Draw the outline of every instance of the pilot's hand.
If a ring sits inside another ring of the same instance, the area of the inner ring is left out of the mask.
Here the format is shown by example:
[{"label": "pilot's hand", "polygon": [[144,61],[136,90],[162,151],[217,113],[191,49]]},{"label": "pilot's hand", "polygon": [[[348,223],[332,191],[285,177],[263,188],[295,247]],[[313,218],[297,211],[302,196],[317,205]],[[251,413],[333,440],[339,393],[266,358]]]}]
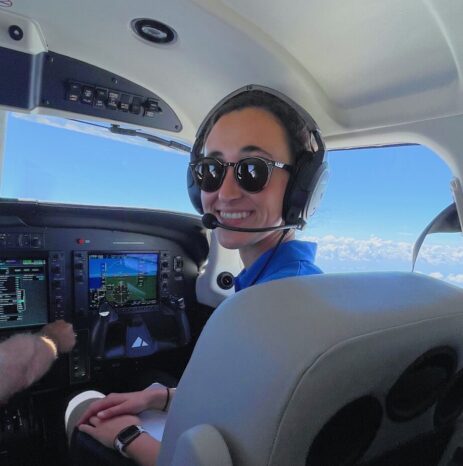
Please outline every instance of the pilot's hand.
[{"label": "pilot's hand", "polygon": [[131,425],[139,425],[141,420],[137,417],[132,415],[121,415],[108,420],[103,420],[95,416],[91,417],[86,424],[82,424],[79,426],[79,430],[89,435],[108,448],[114,449],[114,440],[121,430]]},{"label": "pilot's hand", "polygon": [[159,389],[149,389],[141,391],[126,393],[112,393],[105,397],[92,403],[87,409],[77,423],[78,426],[82,424],[88,423],[89,418],[96,417],[102,420],[106,420],[118,416],[128,414],[138,414],[148,409],[162,409],[165,403],[166,397],[166,391],[164,387]]},{"label": "pilot's hand", "polygon": [[41,334],[51,339],[56,345],[57,349],[59,353],[66,353],[72,350],[76,342],[76,337],[72,325],[68,323],[63,320],[58,320],[49,324],[48,324],[41,329]]}]

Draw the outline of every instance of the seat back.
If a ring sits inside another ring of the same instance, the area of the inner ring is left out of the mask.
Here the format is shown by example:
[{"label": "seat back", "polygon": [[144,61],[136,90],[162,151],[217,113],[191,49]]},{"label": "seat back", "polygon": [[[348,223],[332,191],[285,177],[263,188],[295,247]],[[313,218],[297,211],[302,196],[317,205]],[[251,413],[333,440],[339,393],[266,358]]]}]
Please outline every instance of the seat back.
[{"label": "seat back", "polygon": [[451,426],[463,405],[457,389],[462,387],[463,321],[463,290],[423,275],[408,273],[371,273],[367,274],[331,274],[283,279],[251,287],[226,300],[213,314],[203,331],[180,383],[167,420],[159,460],[161,466],[171,465],[179,436],[195,426],[209,423],[225,438],[234,466],[283,465],[338,465],[355,464],[378,457],[421,436],[432,435]]}]

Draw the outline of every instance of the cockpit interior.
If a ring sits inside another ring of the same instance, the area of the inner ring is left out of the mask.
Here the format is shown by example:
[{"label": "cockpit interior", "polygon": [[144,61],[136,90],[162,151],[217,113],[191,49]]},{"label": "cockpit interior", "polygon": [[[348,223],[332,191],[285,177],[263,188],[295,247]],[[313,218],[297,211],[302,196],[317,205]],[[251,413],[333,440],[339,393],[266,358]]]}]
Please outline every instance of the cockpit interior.
[{"label": "cockpit interior", "polygon": [[[196,213],[139,207],[0,197],[0,341],[60,319],[72,323],[77,343],[69,354],[60,356],[44,377],[0,406],[0,465],[5,466],[78,466],[71,458],[63,416],[69,399],[90,388],[106,393],[141,390],[156,381],[179,389],[174,411],[169,414],[159,465],[164,466],[262,465],[283,466],[463,465],[461,414],[463,410],[463,288],[414,272],[343,273],[276,281],[234,294],[234,280],[243,266],[237,251],[224,249]],[[226,0],[114,1],[0,0],[0,186],[8,180],[2,166],[9,115],[58,118],[116,137],[164,148],[184,158],[185,171],[179,179],[186,186],[186,171],[196,132],[209,110],[226,95],[245,85],[261,84],[285,93],[313,115],[325,138],[328,151],[418,143],[433,149],[452,172],[454,204],[429,224],[414,253],[414,261],[426,233],[450,231],[461,235],[463,220],[463,157],[461,152],[463,119],[463,3],[449,0],[373,1]],[[132,182],[114,187],[129,194],[145,187]],[[159,170],[169,183],[169,170],[160,163]],[[160,190],[159,197],[169,204],[168,196]],[[72,182],[79,190],[80,174]]]}]

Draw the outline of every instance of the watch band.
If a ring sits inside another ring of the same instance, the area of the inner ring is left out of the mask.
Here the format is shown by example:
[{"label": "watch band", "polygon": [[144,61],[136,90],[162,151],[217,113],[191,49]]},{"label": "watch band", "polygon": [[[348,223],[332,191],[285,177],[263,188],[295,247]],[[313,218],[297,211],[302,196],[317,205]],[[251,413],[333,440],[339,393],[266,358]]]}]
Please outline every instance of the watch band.
[{"label": "watch band", "polygon": [[136,425],[130,425],[121,430],[114,440],[114,447],[119,453],[125,457],[129,457],[124,451],[126,447],[143,433],[147,432],[142,426]]}]

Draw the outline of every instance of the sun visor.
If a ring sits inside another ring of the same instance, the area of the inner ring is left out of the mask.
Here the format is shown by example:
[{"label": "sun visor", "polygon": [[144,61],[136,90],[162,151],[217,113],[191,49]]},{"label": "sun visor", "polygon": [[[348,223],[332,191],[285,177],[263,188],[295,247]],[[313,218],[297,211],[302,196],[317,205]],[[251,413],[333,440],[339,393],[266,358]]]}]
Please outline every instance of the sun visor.
[{"label": "sun visor", "polygon": [[458,178],[453,178],[450,184],[458,215],[459,218],[461,231],[463,231],[463,190],[461,182]]},{"label": "sun visor", "polygon": [[414,269],[416,260],[423,242],[428,234],[437,233],[449,233],[462,232],[461,220],[459,218],[456,204],[452,203],[435,217],[427,226],[423,231],[415,243],[413,248],[412,267],[412,272]]}]

